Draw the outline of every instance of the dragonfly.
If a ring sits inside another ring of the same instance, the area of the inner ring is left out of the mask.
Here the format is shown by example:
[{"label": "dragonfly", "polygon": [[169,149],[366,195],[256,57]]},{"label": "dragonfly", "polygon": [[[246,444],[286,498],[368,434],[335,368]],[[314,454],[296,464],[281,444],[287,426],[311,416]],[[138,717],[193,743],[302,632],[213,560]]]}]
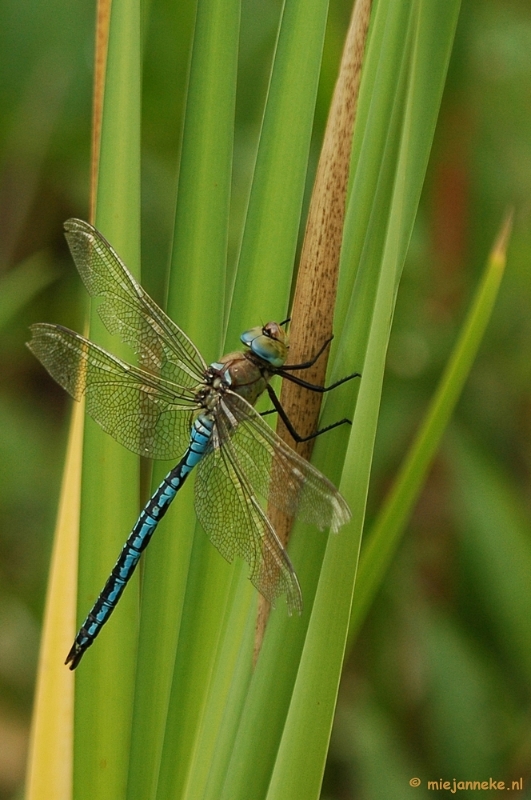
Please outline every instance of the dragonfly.
[{"label": "dragonfly", "polygon": [[231,563],[236,556],[248,563],[251,583],[272,605],[277,597],[285,593],[289,612],[302,611],[302,594],[295,570],[258,497],[271,503],[288,514],[335,532],[352,516],[345,499],[324,475],[302,458],[277,435],[253,406],[265,391],[296,442],[309,439],[349,420],[341,420],[306,437],[299,436],[269,382],[277,374],[312,391],[326,392],[359,374],[350,375],[326,387],[316,386],[291,373],[312,366],[328,346],[329,339],[312,359],[300,364],[287,364],[289,337],[284,323],[271,322],[251,329],[240,335],[245,350],[226,354],[218,361],[208,365],[194,344],[139,285],[110,244],[91,224],[74,218],[64,223],[65,233],[75,264],[90,295],[99,298],[98,312],[108,330],[119,337],[137,353],[138,367],[129,364],[77,333],[58,324],[38,323],[31,326],[32,336],[28,346],[50,374],[76,401],[85,398],[87,413],[122,445],[140,456],[164,460],[179,459],[145,505],[131,531],[102,590],[80,628],[64,663],[74,670],[111,615],[162,517],[191,472],[196,468],[195,509],[198,520],[216,548]]}]

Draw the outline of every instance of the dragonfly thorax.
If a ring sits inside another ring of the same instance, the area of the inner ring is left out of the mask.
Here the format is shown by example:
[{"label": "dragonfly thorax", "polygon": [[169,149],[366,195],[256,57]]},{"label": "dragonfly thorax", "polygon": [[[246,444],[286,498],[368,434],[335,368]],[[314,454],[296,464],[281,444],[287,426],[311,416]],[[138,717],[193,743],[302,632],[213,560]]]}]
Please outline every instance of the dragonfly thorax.
[{"label": "dragonfly thorax", "polygon": [[219,361],[210,365],[205,376],[205,380],[209,385],[210,391],[214,391],[218,396],[228,389],[238,394],[253,405],[264,390],[271,376],[266,364],[259,359],[255,358],[252,353],[245,353],[236,351],[225,355]]},{"label": "dragonfly thorax", "polygon": [[213,412],[216,408],[220,395],[229,389],[242,397],[253,406],[264,391],[273,374],[285,363],[289,349],[288,335],[278,323],[271,322],[263,326],[250,329],[241,336],[241,340],[249,348],[246,352],[236,351],[225,355],[217,362],[210,364],[204,375],[204,382],[196,394],[196,400],[206,411]]}]

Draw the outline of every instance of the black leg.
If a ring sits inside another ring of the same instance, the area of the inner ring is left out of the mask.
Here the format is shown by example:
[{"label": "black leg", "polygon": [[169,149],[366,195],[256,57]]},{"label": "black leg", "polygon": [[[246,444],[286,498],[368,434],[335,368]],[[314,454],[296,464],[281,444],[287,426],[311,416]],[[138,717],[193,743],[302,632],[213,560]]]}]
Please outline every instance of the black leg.
[{"label": "black leg", "polygon": [[327,387],[323,387],[307,382],[302,379],[289,374],[284,374],[283,369],[285,368],[279,368],[275,373],[288,380],[300,386],[309,390],[322,393],[327,392],[352,379],[360,376],[360,373],[354,373],[339,380]]},{"label": "black leg", "polygon": [[[345,418],[317,431],[314,433],[304,437],[298,434],[288,417],[276,394],[270,385],[268,384],[266,388],[270,398],[275,408],[285,425],[293,439],[298,443],[308,441],[326,432],[343,424],[347,424],[352,425],[351,421]],[[262,415],[273,413],[273,410],[264,412]]]},{"label": "black leg", "polygon": [[339,380],[327,387],[323,387],[313,384],[291,375],[286,374],[286,370],[293,370],[306,369],[313,366],[334,338],[333,336],[326,340],[315,356],[311,359],[303,363],[291,365],[285,365],[274,370],[275,373],[309,390],[319,392],[327,392],[337,387],[343,383],[356,377],[360,377],[360,373],[354,373]]},{"label": "black leg", "polygon": [[293,365],[284,365],[280,370],[289,370],[306,369],[314,365],[315,363],[325,350],[331,342],[334,337],[333,336],[326,340],[321,348],[315,356],[311,359],[305,362],[299,364]]}]

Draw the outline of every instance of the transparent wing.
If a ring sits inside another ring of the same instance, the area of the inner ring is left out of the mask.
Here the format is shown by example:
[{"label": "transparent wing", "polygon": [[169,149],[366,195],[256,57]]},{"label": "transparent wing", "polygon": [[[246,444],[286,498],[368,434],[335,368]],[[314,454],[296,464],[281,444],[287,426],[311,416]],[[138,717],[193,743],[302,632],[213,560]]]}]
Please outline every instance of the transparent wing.
[{"label": "transparent wing", "polygon": [[103,298],[98,310],[106,327],[112,334],[117,333],[138,355],[143,368],[185,387],[192,387],[202,380],[206,365],[201,355],[186,334],[165,314],[136,281],[113,248],[97,230],[87,222],[71,218],[64,225],[66,237],[76,266],[91,296]]},{"label": "transparent wing", "polygon": [[197,517],[214,545],[230,563],[237,556],[245,560],[250,568],[250,580],[260,593],[273,604],[277,596],[286,593],[289,613],[302,610],[302,597],[300,587],[292,565],[286,552],[267,517],[264,513],[242,469],[230,439],[226,439],[223,447],[214,447],[199,464],[195,487],[195,505]]},{"label": "transparent wing", "polygon": [[224,426],[219,426],[222,439],[230,438],[231,444],[243,472],[255,492],[266,498],[282,511],[315,525],[322,529],[329,527],[335,532],[350,519],[351,513],[348,505],[336,488],[326,477],[283,442],[249,403],[233,392],[227,392],[220,400],[221,409],[219,414]]},{"label": "transparent wing", "polygon": [[27,345],[54,379],[76,400],[86,397],[86,410],[102,428],[128,449],[138,454],[159,459],[174,459],[182,455],[189,442],[191,424],[194,412],[198,407],[192,391],[127,364],[78,334],[61,326],[42,323],[31,325],[32,339]]}]

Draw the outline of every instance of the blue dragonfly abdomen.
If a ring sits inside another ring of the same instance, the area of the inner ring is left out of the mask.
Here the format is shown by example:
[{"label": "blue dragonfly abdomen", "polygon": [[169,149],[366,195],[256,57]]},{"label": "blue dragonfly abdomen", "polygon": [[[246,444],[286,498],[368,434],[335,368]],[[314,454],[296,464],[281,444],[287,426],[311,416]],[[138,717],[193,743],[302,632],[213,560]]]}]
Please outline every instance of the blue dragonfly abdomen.
[{"label": "blue dragonfly abdomen", "polygon": [[75,669],[87,649],[93,642],[112,613],[138,564],[142,553],[149,543],[158,524],[165,514],[176,495],[193,469],[205,455],[212,435],[213,421],[211,417],[205,414],[200,414],[193,423],[189,446],[180,462],[168,473],[146,504],[125,543],[117,561],[100,594],[79,630],[65,663],[70,665],[70,669]]},{"label": "blue dragonfly abdomen", "polygon": [[[269,383],[276,374],[313,391],[326,392],[356,375],[351,375],[328,387],[313,386],[294,373],[313,365],[329,342],[308,362],[286,365],[290,340],[283,324],[272,322],[241,334],[245,351],[230,353],[209,366],[189,338],[155,303],[133,277],[109,243],[90,224],[76,219],[65,222],[66,235],[74,260],[89,293],[100,301],[99,313],[110,333],[117,333],[138,355],[139,367],[128,364],[77,333],[59,325],[33,324],[29,347],[53,377],[75,400],[85,399],[87,412],[121,444],[143,457],[179,460],[143,508],[99,597],[81,627],[66,661],[73,670],[110,616],[153,533],[182,485],[196,466],[195,509],[199,522],[217,549],[231,563],[236,556],[248,562],[251,582],[271,604],[281,593],[286,595],[289,613],[302,610],[301,588],[290,560],[263,508],[265,501],[306,522],[335,531],[351,517],[348,505],[332,483],[279,438],[253,406],[265,390],[295,441],[301,441]],[[312,435],[316,435],[349,420],[342,420]]]}]

